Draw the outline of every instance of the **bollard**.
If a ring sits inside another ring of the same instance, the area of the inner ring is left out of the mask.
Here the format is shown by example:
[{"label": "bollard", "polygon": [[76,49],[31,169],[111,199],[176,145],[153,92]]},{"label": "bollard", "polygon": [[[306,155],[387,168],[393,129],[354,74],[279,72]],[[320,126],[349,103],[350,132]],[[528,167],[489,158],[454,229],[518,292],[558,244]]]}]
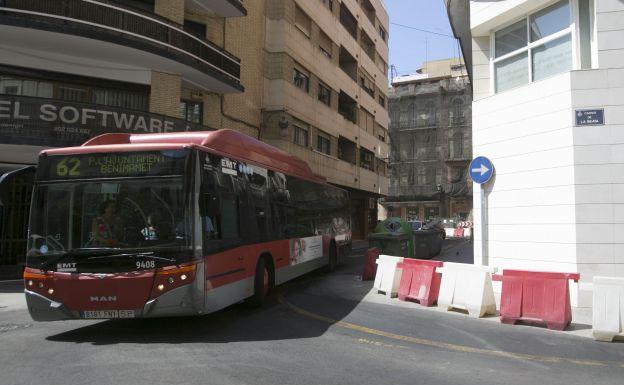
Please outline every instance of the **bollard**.
[{"label": "bollard", "polygon": [[438,298],[438,306],[447,310],[454,308],[468,311],[468,314],[473,317],[481,317],[488,314],[496,315],[496,304],[492,284],[492,279],[491,274],[496,272],[496,268],[492,267],[467,264],[455,263],[446,262],[442,269],[442,277],[440,290]]},{"label": "bollard", "polygon": [[397,266],[402,269],[401,279],[398,291],[398,298],[403,301],[414,300],[424,306],[433,306],[437,300],[439,292],[441,279],[441,274],[436,272],[436,267],[442,267],[444,263],[440,261],[434,261],[411,259],[406,259]]},{"label": "bollard", "polygon": [[568,280],[578,281],[581,276],[577,273],[545,272],[515,270],[504,270],[501,277],[502,285],[500,312],[500,319],[502,323],[514,324],[518,321],[522,321],[545,324],[549,329],[558,330],[564,330],[570,323],[572,318]]},{"label": "bollard", "polygon": [[593,326],[592,333],[595,340],[609,342],[613,341],[614,337],[624,335],[624,278],[606,277],[599,277],[595,276],[593,280]]},{"label": "bollard", "polygon": [[396,266],[403,261],[404,257],[399,257],[384,255],[380,255],[376,262],[378,266],[373,287],[378,293],[381,292],[385,294],[388,298],[396,297],[401,279],[402,270]]},{"label": "bollard", "polygon": [[380,248],[371,248],[366,251],[365,255],[365,259],[363,271],[362,276],[362,280],[369,280],[374,279],[376,273],[377,267],[376,261],[379,256],[380,252]]}]

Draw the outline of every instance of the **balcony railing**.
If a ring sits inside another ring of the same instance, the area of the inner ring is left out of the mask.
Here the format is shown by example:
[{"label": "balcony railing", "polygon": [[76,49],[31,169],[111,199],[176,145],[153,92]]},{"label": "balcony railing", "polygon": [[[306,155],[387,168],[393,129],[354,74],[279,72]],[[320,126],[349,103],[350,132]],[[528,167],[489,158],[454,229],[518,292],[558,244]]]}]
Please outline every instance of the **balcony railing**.
[{"label": "balcony railing", "polygon": [[202,125],[186,121],[181,119],[142,111],[89,103],[79,103],[56,99],[0,94],[0,104],[6,113],[0,114],[0,143],[55,147],[76,146],[97,135],[114,132],[150,133],[188,131],[205,131],[213,129]]},{"label": "balcony railing", "polygon": [[187,65],[205,73],[215,75],[236,88],[243,89],[240,85],[240,60],[223,50],[185,30],[182,26],[156,15],[130,8],[111,1],[77,0],[2,0],[0,4],[0,24],[6,24],[69,34],[107,41],[135,48],[169,58]]}]

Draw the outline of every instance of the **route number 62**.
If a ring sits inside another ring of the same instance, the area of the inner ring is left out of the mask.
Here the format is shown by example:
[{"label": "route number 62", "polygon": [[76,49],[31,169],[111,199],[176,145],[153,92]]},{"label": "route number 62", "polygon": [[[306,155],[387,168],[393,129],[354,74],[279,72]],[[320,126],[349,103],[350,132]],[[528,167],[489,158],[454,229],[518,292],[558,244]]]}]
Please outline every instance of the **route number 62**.
[{"label": "route number 62", "polygon": [[67,158],[61,160],[57,165],[56,170],[57,176],[70,176],[74,177],[76,176],[80,176],[80,171],[79,169],[81,162],[78,158]]}]

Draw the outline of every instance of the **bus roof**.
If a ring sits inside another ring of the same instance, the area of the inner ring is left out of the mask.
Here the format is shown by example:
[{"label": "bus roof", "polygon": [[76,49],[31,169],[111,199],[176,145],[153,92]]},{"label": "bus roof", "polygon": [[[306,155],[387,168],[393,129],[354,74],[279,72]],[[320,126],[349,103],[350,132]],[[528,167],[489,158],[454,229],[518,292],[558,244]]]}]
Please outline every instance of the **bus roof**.
[{"label": "bus roof", "polygon": [[275,147],[234,130],[228,129],[221,129],[213,131],[203,131],[145,134],[115,133],[108,133],[92,138],[80,146],[45,150],[40,153],[44,155],[63,155],[97,153],[161,150],[192,147],[219,155],[230,157],[286,174],[320,182],[326,182],[325,178],[314,174],[306,162]]}]

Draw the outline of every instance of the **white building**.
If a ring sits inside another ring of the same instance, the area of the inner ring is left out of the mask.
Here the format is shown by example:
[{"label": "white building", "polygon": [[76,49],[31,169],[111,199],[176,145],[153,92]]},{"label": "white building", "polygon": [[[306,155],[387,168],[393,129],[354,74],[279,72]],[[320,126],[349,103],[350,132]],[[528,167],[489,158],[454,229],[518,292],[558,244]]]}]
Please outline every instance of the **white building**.
[{"label": "white building", "polygon": [[[591,307],[591,282],[594,275],[624,277],[624,0],[479,0],[470,2],[470,29],[472,34],[473,118],[473,155],[490,157],[496,169],[494,180],[485,188],[488,201],[485,262],[482,255],[481,212],[481,189],[474,185],[475,262],[503,268],[577,272],[581,273],[581,283],[572,287],[572,304],[581,307]],[[586,116],[577,117],[578,110],[603,110],[603,121],[594,114],[595,121],[587,121]]]}]

